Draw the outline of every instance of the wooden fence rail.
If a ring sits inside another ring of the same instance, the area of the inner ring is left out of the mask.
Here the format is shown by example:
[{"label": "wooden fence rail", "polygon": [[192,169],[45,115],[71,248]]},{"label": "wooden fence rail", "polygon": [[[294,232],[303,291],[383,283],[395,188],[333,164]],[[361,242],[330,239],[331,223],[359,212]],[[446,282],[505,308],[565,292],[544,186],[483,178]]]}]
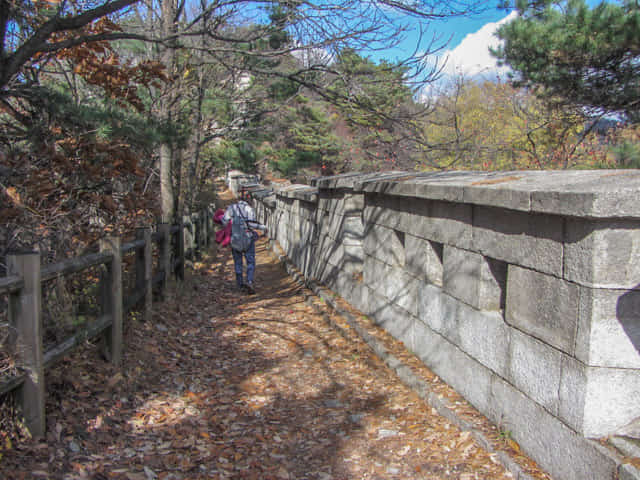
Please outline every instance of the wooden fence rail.
[{"label": "wooden fence rail", "polygon": [[[144,321],[151,321],[153,290],[155,286],[162,294],[172,273],[178,281],[184,279],[186,259],[197,259],[205,247],[211,245],[213,206],[182,219],[178,225],[158,224],[153,233],[150,227],[137,229],[134,240],[123,244],[119,237],[106,237],[100,240],[98,252],[41,267],[39,252],[23,252],[7,255],[7,276],[0,279],[0,295],[8,295],[8,316],[11,335],[9,341],[14,347],[19,340],[23,366],[20,374],[0,381],[0,395],[15,392],[27,427],[34,436],[43,436],[45,432],[45,370],[86,340],[102,336],[102,352],[114,365],[120,366],[123,348],[123,318],[125,313],[143,301]],[[100,314],[85,327],[46,351],[43,351],[42,289],[44,282],[80,272],[95,266],[104,266],[105,272],[100,281],[100,291],[98,298]],[[134,286],[129,292],[123,292],[122,257],[132,253],[135,257],[133,264]],[[157,264],[153,272],[153,242],[157,245]]]}]

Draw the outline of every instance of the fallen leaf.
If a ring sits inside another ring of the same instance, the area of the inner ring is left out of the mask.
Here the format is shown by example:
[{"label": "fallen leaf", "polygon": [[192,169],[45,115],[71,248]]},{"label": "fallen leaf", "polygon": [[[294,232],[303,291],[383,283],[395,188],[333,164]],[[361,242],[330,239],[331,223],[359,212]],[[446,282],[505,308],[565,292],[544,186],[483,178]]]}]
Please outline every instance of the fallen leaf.
[{"label": "fallen leaf", "polygon": [[128,472],[130,473],[126,473],[128,480],[148,480],[146,476],[142,473],[134,473]]},{"label": "fallen leaf", "polygon": [[15,187],[9,187],[5,189],[5,190],[7,194],[15,204],[19,205],[21,204],[20,197],[20,196]]},{"label": "fallen leaf", "polygon": [[118,372],[108,380],[107,384],[108,388],[112,388],[124,379],[122,373]]},{"label": "fallen leaf", "polygon": [[514,449],[518,454],[521,452],[521,448],[520,448],[519,444],[512,439],[508,439],[508,443],[510,447]]}]

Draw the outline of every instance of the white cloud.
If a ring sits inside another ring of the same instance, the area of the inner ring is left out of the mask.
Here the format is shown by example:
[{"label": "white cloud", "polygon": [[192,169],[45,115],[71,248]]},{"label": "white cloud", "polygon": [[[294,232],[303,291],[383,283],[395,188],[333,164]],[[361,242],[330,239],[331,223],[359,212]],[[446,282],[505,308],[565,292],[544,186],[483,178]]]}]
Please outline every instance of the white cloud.
[{"label": "white cloud", "polygon": [[499,26],[512,20],[517,16],[517,12],[514,11],[498,22],[487,23],[477,32],[466,35],[460,44],[452,50],[447,50],[442,54],[441,59],[446,60],[446,64],[443,73],[450,75],[459,74],[469,77],[477,76],[494,77],[497,75],[503,76],[509,71],[508,67],[499,67],[495,58],[489,53],[489,48],[495,48],[500,45],[501,41],[495,34]]}]

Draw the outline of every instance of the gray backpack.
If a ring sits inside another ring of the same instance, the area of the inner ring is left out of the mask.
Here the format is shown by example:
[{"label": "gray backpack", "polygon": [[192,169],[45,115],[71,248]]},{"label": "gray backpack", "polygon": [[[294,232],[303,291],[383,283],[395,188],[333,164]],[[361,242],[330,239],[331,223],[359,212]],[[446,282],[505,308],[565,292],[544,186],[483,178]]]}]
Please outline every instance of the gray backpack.
[{"label": "gray backpack", "polygon": [[254,240],[254,232],[249,227],[247,223],[247,219],[241,212],[239,206],[232,206],[232,221],[231,238],[230,242],[232,249],[243,252],[248,250]]}]

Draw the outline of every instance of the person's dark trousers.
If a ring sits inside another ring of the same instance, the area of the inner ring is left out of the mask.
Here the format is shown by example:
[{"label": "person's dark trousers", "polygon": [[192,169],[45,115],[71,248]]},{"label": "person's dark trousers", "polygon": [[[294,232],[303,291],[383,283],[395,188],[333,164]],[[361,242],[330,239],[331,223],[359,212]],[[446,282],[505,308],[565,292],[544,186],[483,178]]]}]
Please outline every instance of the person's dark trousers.
[{"label": "person's dark trousers", "polygon": [[244,252],[232,249],[232,253],[234,261],[234,265],[236,277],[236,282],[238,287],[242,287],[245,283],[243,280],[243,255],[246,260],[247,265],[246,272],[247,285],[252,288],[253,286],[255,267],[255,242],[252,242],[249,248]]}]

